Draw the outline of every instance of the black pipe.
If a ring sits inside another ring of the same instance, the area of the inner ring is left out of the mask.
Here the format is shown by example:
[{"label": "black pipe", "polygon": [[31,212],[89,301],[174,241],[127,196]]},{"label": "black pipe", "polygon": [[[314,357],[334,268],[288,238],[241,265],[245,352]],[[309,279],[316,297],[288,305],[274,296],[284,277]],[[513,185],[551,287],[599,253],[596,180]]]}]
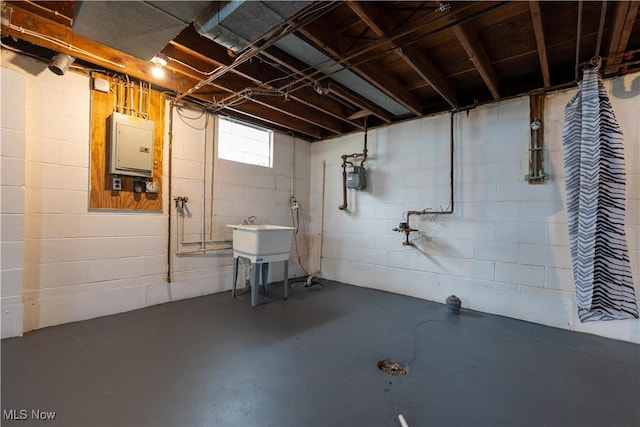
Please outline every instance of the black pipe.
[{"label": "black pipe", "polygon": [[454,214],[454,189],[455,185],[454,176],[454,116],[456,112],[452,110],[450,118],[450,184],[450,202],[449,207],[445,210],[434,210],[430,211],[426,210],[421,211],[422,214]]},{"label": "black pipe", "polygon": [[363,154],[363,158],[360,164],[361,168],[362,167],[367,159],[367,155],[368,151],[367,146],[368,126],[367,124],[368,120],[367,121],[368,117],[364,116],[364,141]]},{"label": "black pipe", "polygon": [[171,248],[171,214],[172,208],[171,204],[172,198],[172,180],[171,176],[172,170],[172,144],[173,122],[173,114],[175,101],[171,101],[170,104],[169,127],[168,134],[169,143],[168,152],[168,215],[168,233],[167,256],[167,283],[171,283],[171,255],[172,257]]}]

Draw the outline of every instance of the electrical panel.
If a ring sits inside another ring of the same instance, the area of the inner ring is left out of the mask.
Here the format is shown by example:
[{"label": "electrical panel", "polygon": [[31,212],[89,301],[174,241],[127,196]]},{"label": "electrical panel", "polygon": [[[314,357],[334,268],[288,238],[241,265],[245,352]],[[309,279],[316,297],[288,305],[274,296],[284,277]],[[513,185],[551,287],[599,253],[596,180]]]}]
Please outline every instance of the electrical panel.
[{"label": "electrical panel", "polygon": [[361,166],[348,165],[345,170],[346,172],[346,187],[352,189],[361,190],[366,188],[366,169]]},{"label": "electrical panel", "polygon": [[136,117],[114,112],[110,117],[110,166],[109,170],[110,174],[144,177],[153,177],[154,157],[154,122]]}]

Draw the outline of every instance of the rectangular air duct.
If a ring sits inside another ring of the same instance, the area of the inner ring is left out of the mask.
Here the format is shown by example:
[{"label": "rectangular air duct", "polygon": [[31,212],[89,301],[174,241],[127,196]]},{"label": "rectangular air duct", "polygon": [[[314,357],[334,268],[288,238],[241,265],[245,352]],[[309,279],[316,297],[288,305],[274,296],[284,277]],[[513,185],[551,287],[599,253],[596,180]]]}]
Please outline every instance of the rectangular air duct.
[{"label": "rectangular air duct", "polygon": [[74,1],[74,9],[73,32],[79,35],[93,40],[143,60],[150,60],[156,55],[203,11],[213,2],[195,1],[182,1],[178,2],[162,1]]},{"label": "rectangular air duct", "polygon": [[213,2],[208,9],[195,19],[194,26],[200,34],[235,52],[241,51],[264,36],[268,31],[273,29],[313,2],[309,1],[241,1],[227,1]]}]

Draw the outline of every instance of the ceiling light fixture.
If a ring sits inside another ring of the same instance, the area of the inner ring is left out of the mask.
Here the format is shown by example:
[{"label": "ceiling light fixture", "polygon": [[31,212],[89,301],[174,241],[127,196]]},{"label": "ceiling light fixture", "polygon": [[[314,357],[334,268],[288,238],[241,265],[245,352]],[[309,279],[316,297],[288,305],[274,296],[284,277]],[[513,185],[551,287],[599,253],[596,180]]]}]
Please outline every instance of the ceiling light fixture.
[{"label": "ceiling light fixture", "polygon": [[70,65],[74,62],[75,58],[67,54],[61,53],[57,53],[52,59],[48,67],[50,71],[57,75],[64,75],[67,70],[69,69]]},{"label": "ceiling light fixture", "polygon": [[163,57],[157,56],[156,56],[151,59],[151,62],[155,65],[152,69],[152,75],[156,78],[163,78],[165,74],[163,66],[164,68],[167,64],[167,62]]}]

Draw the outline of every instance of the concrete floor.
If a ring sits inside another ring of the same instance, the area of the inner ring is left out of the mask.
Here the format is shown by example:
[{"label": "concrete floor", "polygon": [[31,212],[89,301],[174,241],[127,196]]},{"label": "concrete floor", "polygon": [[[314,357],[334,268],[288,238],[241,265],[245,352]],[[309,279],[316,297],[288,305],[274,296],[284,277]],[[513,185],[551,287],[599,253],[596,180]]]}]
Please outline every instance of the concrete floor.
[{"label": "concrete floor", "polygon": [[[2,425],[106,426],[399,426],[398,414],[403,414],[410,426],[640,426],[640,346],[471,311],[449,314],[445,305],[326,281],[322,291],[293,290],[287,303],[280,299],[281,286],[272,288],[270,300],[260,297],[263,304],[251,309],[248,294],[232,300],[227,292],[102,318],[44,329],[2,342]],[[386,357],[409,366],[408,376],[392,377],[377,371],[376,362]],[[55,420],[46,422],[33,420],[31,410],[56,411]],[[7,421],[9,409],[28,411],[26,421]]]}]

